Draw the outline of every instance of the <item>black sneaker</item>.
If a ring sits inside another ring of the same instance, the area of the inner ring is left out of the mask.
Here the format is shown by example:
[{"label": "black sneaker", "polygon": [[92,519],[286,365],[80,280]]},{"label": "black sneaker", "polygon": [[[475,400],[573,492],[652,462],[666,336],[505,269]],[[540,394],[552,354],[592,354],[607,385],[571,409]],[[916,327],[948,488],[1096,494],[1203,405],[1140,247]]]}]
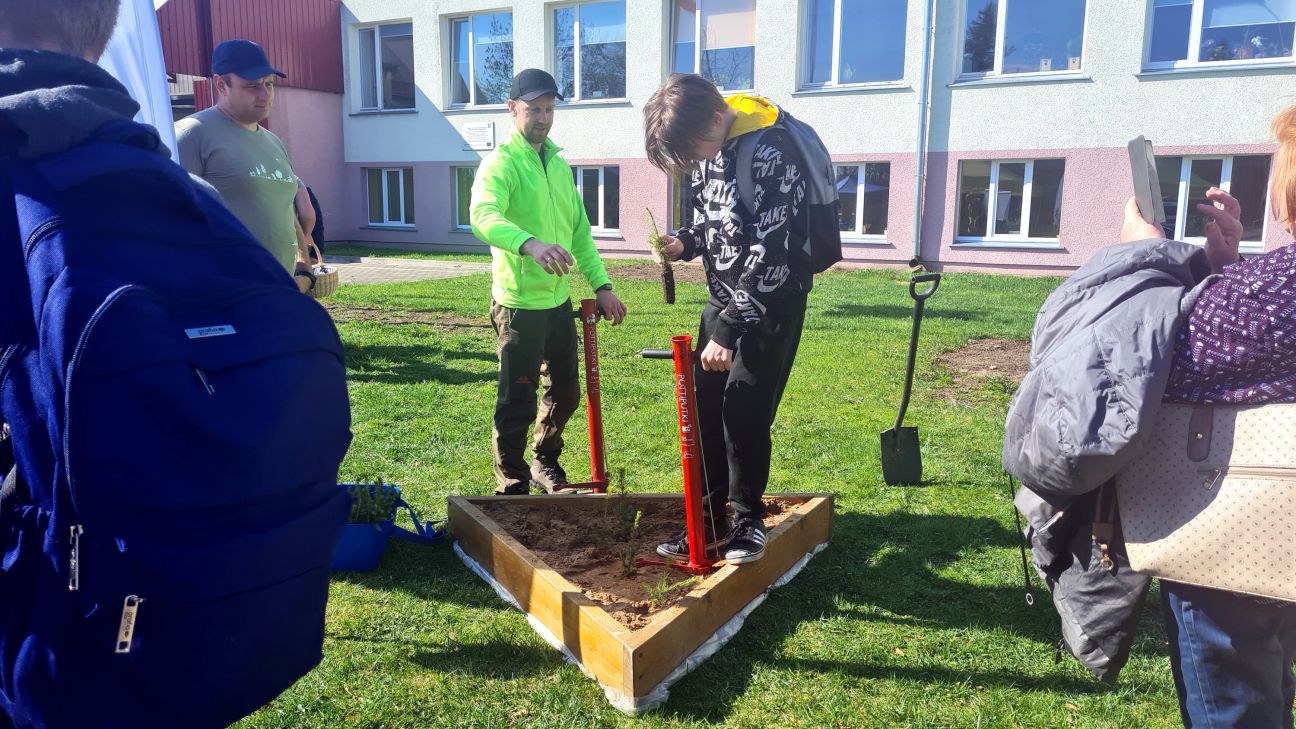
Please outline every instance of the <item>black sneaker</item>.
[{"label": "black sneaker", "polygon": [[[687,562],[690,557],[689,550],[688,535],[687,530],[678,534],[666,542],[658,545],[656,552],[660,556],[678,561]],[[714,531],[709,525],[703,529],[707,540],[706,549],[707,555],[713,559],[718,559],[728,540],[731,532],[724,524],[720,524]]]},{"label": "black sneaker", "polygon": [[493,493],[498,496],[513,495],[529,495],[530,491],[530,485],[528,482],[516,481],[506,485],[498,486]]},{"label": "black sneaker", "polygon": [[565,470],[558,464],[558,455],[545,455],[537,454],[533,460],[531,466],[532,482],[538,487],[549,493],[554,493],[566,487],[569,483]]},{"label": "black sneaker", "polygon": [[744,519],[736,525],[724,553],[724,559],[731,564],[743,564],[759,560],[764,554],[767,539],[766,532],[762,522],[758,519]]}]

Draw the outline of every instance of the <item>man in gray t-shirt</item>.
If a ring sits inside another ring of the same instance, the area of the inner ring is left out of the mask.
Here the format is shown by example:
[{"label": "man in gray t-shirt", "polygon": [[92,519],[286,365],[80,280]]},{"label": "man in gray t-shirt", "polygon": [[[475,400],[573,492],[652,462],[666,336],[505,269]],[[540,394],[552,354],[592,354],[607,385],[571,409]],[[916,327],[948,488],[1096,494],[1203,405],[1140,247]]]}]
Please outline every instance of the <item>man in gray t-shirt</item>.
[{"label": "man in gray t-shirt", "polygon": [[299,183],[281,139],[258,124],[269,116],[273,104],[275,78],[287,76],[269,64],[263,50],[250,40],[234,40],[222,42],[213,52],[212,67],[216,105],[185,118],[175,124],[180,162],[189,172],[202,178],[217,189],[229,209],[296,279],[304,291],[312,285],[306,234],[299,228],[294,203]]}]

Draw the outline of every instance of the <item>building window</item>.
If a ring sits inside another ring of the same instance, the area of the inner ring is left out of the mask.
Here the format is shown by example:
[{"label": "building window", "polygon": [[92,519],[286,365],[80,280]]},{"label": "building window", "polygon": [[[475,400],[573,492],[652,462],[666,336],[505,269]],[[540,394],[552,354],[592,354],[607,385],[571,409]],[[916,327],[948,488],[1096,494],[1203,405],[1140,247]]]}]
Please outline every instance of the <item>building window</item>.
[{"label": "building window", "polygon": [[673,71],[684,73],[697,73],[711,81],[724,93],[754,89],[755,0],[673,0]]},{"label": "building window", "polygon": [[844,236],[884,236],[887,229],[889,193],[890,164],[884,162],[836,166],[837,188],[841,206],[840,229]]},{"label": "building window", "polygon": [[554,73],[561,95],[568,101],[603,99],[619,99],[625,97],[626,60],[626,17],[624,0],[609,2],[595,2],[554,8]]},{"label": "building window", "polygon": [[1238,62],[1254,62],[1264,59],[1290,59],[1293,54],[1293,41],[1296,36],[1296,3],[1291,0],[1154,0],[1148,46],[1147,68],[1169,68],[1200,64]]},{"label": "building window", "polygon": [[471,229],[471,200],[472,188],[477,168],[473,167],[454,167],[456,208],[455,227],[461,229]]},{"label": "building window", "polygon": [[476,105],[503,104],[507,102],[514,70],[511,11],[452,19],[450,23],[451,37],[451,104],[456,105]]},{"label": "building window", "polygon": [[1267,193],[1271,158],[1267,155],[1239,155],[1218,157],[1157,156],[1156,163],[1166,217],[1164,227],[1166,236],[1173,239],[1200,242],[1205,238],[1204,227],[1209,218],[1196,210],[1196,204],[1206,202],[1205,192],[1212,187],[1223,189],[1237,199],[1241,207],[1243,230],[1241,246],[1257,250],[1262,249],[1268,199]]},{"label": "building window", "polygon": [[975,77],[1035,73],[1078,71],[1081,67],[1087,0],[965,0],[966,17],[964,26],[962,75]]},{"label": "building window", "polygon": [[361,109],[367,110],[390,109],[413,109],[415,105],[415,92],[412,27],[412,23],[399,23],[366,28],[359,30],[361,89]]},{"label": "building window", "polygon": [[981,160],[965,160],[960,165],[959,204],[957,237],[962,242],[993,241],[1054,243],[1059,238],[1063,193],[1064,160],[1059,159],[1001,161]]},{"label": "building window", "polygon": [[805,76],[805,87],[821,87],[894,81],[903,79],[907,0],[811,0],[808,6]]},{"label": "building window", "polygon": [[412,168],[366,168],[369,224],[379,226],[411,226],[415,223],[414,210],[413,181]]},{"label": "building window", "polygon": [[590,225],[595,230],[614,231],[619,229],[619,206],[620,202],[619,177],[619,166],[607,166],[605,167],[575,167],[573,171],[578,192],[583,202]]}]

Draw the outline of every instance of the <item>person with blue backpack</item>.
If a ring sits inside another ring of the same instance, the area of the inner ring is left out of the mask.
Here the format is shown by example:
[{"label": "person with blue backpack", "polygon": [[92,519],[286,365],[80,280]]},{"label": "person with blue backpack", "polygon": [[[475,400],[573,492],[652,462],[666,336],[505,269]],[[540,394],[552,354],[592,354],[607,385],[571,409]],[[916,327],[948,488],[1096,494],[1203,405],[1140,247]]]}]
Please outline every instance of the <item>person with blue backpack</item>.
[{"label": "person with blue backpack", "polygon": [[94,63],[111,36],[120,0],[0,0],[0,421],[9,425],[0,455],[0,727],[224,727],[268,703],[321,661],[330,563],[351,505],[336,476],[352,435],[341,344],[331,319],[220,201],[171,160],[155,129],[132,121],[139,107],[117,81]]},{"label": "person with blue backpack", "polygon": [[[813,275],[841,259],[838,204],[831,159],[815,131],[762,97],[744,94],[723,97],[712,83],[695,74],[673,74],[645,105],[645,147],[650,162],[668,174],[691,171],[691,217],[674,236],[662,236],[664,254],[673,260],[703,258],[710,298],[701,315],[695,378],[707,497],[705,505],[707,549],[731,563],[740,564],[761,559],[766,544],[763,497],[768,482],[772,449],[771,428],[797,352]],[[659,555],[684,561],[689,557],[687,532],[657,547]],[[726,499],[734,510],[732,528],[726,510]]]}]

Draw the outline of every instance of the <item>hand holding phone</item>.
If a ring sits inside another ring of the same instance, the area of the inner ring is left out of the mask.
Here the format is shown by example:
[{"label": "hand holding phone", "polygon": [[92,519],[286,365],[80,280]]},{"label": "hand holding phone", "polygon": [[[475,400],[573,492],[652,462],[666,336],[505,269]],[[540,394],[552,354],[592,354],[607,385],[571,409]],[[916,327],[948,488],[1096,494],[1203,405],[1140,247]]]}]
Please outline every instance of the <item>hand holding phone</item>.
[{"label": "hand holding phone", "polygon": [[1132,175],[1135,198],[1138,210],[1144,220],[1159,226],[1163,224],[1166,219],[1153,147],[1150,141],[1140,135],[1128,143],[1128,151]]}]

